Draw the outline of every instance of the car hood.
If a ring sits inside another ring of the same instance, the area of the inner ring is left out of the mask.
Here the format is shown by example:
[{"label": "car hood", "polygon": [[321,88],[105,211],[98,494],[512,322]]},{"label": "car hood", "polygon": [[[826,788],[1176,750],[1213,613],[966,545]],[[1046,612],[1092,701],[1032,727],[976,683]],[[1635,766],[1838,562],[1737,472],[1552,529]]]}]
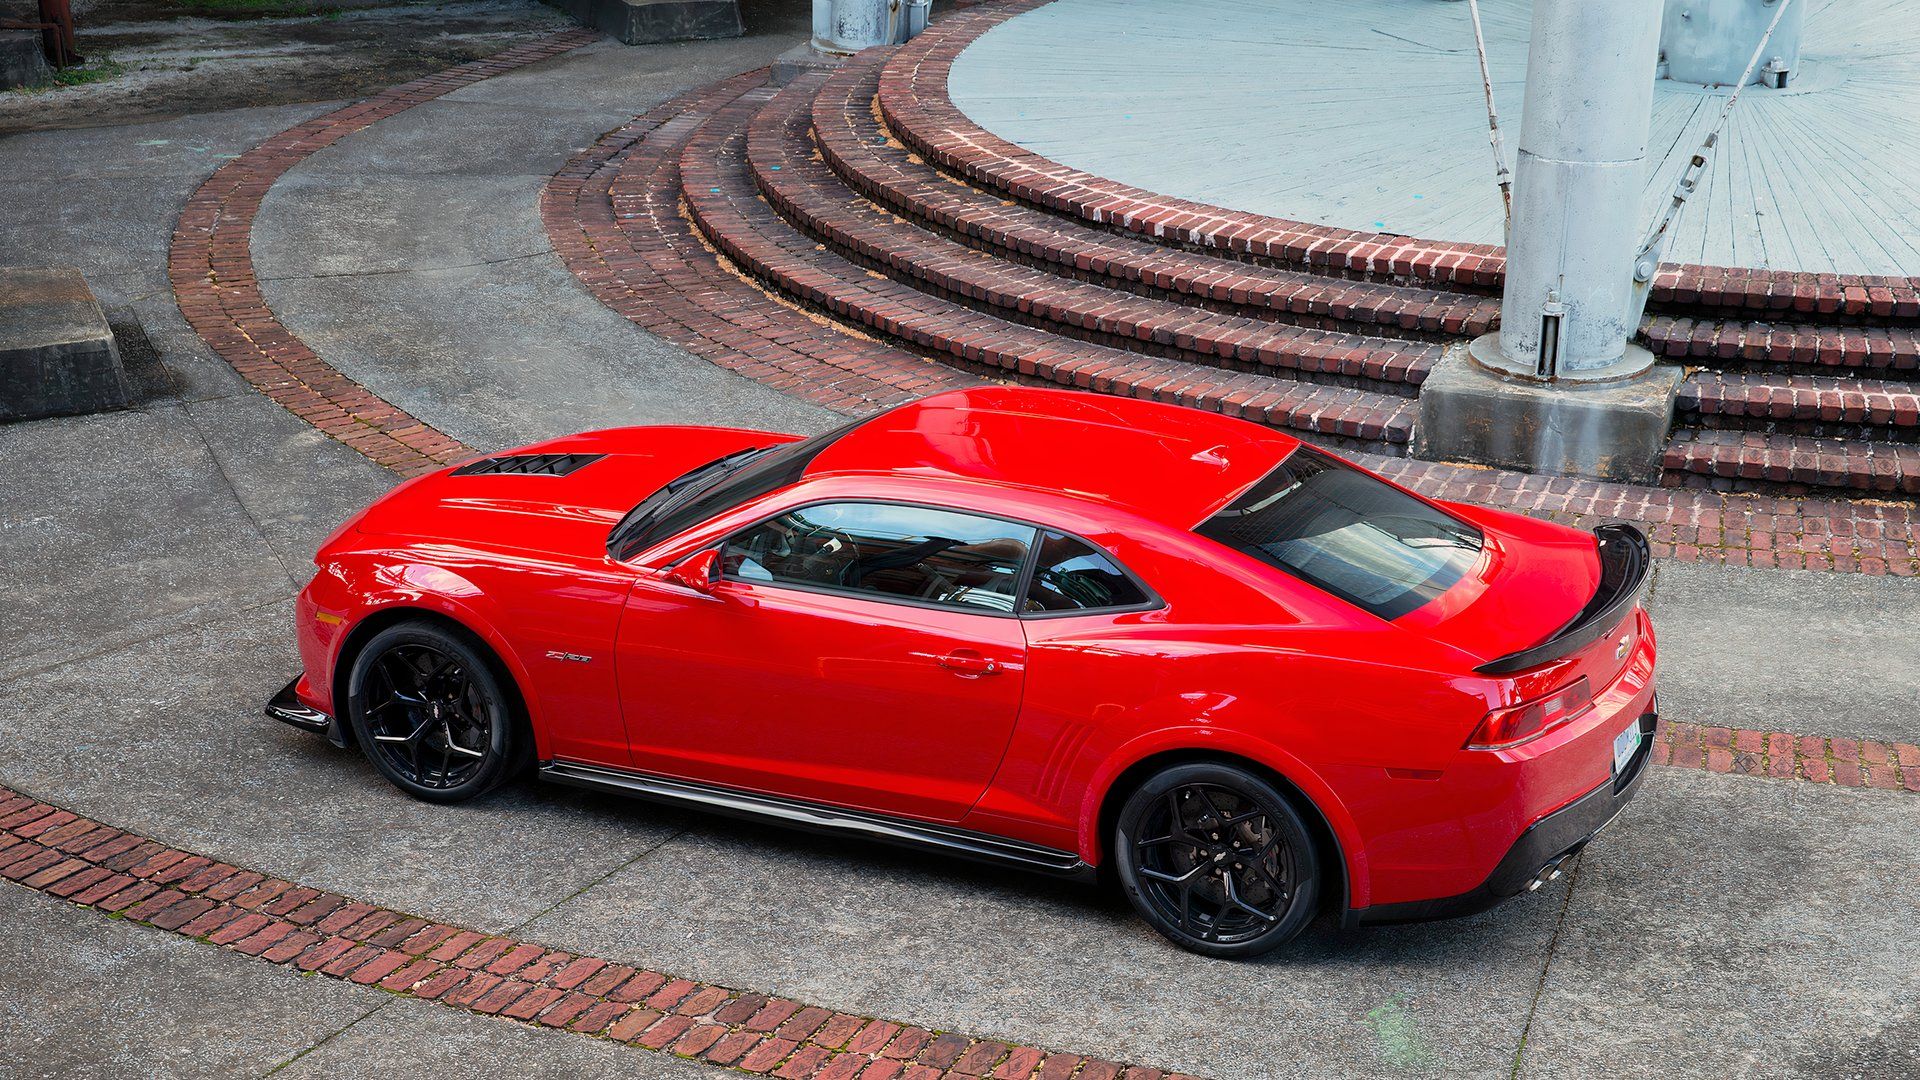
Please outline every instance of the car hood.
[{"label": "car hood", "polygon": [[409,481],[376,502],[341,531],[446,542],[468,547],[497,548],[591,558],[603,557],[610,529],[635,505],[668,482],[693,469],[738,450],[794,440],[795,436],[745,429],[683,426],[659,426],[613,429],[570,436],[489,455],[486,461],[542,455],[580,455],[560,463],[563,474],[511,471],[527,463],[507,462],[503,472],[471,462]]}]

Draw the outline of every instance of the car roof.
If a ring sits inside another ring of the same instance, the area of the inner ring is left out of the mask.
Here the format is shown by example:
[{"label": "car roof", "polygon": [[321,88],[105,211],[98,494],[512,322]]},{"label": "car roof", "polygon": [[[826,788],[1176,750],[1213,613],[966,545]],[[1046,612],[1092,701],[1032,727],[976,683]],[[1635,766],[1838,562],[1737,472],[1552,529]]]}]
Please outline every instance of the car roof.
[{"label": "car roof", "polygon": [[817,455],[805,475],[854,473],[955,478],[1043,492],[1093,504],[1116,506],[1175,528],[1189,529],[1273,469],[1299,441],[1257,424],[1184,407],[1090,393],[994,386],[942,393],[883,412],[854,427]]}]

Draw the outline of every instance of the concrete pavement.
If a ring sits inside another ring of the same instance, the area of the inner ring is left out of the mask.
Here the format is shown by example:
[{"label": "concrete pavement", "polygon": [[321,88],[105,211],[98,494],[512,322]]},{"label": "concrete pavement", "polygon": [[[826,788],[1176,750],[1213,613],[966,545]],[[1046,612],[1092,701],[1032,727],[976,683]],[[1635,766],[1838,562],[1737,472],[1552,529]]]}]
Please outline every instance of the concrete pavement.
[{"label": "concrete pavement", "polygon": [[[1317,925],[1296,949],[1255,965],[1211,962],[1170,949],[1112,898],[1048,882],[521,783],[467,807],[437,808],[398,796],[362,760],[258,716],[259,705],[294,669],[287,604],[321,535],[393,478],[253,393],[185,327],[165,290],[165,238],[184,199],[221,159],[325,107],[291,107],[0,141],[0,173],[62,189],[63,138],[78,139],[102,166],[90,213],[0,205],[0,252],[74,252],[109,305],[134,310],[160,353],[146,400],[132,412],[0,428],[0,782],[220,858],[423,915],[843,1009],[1231,1077],[1282,1075],[1910,1075],[1920,980],[1905,925],[1916,903],[1920,800],[1910,795],[1656,769],[1639,801],[1562,882],[1469,921],[1351,933]],[[808,428],[827,417],[712,367],[598,308],[546,252],[533,202],[540,184],[579,144],[676,91],[764,61],[797,34],[709,45],[587,50],[450,95],[316,153],[272,190],[255,231],[255,259],[279,317],[330,360],[389,400],[481,446],[498,446],[600,423],[681,420]],[[12,931],[0,935],[0,1067],[31,1075],[109,1069],[166,1076],[262,1072],[350,1075],[387,1071],[689,1074],[703,1070],[676,1060],[300,977],[0,885]],[[1920,588],[1890,579],[1664,565],[1652,600],[1663,636],[1665,709],[1678,720],[1915,739],[1913,646],[1893,631],[1920,616]],[[102,1042],[105,1016],[137,1018]]]}]

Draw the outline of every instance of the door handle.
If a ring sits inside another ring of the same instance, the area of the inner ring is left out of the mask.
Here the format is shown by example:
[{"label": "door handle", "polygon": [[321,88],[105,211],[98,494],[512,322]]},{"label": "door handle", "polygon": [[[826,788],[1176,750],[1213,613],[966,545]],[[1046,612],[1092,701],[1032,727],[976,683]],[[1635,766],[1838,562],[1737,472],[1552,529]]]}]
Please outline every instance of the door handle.
[{"label": "door handle", "polygon": [[959,650],[940,657],[937,662],[943,667],[959,675],[970,677],[986,676],[1000,674],[1001,668],[997,661],[982,656],[970,650]]}]

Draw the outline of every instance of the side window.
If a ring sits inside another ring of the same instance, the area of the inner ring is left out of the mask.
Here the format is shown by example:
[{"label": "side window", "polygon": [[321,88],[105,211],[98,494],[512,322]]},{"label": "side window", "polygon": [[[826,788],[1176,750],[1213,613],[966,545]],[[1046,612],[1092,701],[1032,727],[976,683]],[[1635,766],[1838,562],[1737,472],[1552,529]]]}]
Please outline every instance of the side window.
[{"label": "side window", "polygon": [[1105,553],[1078,539],[1049,531],[1041,541],[1035,573],[1027,593],[1023,610],[1030,613],[1121,608],[1146,604],[1150,599],[1149,595]]},{"label": "side window", "polygon": [[973,515],[935,509],[874,503],[851,502],[810,506],[783,514],[733,537],[721,549],[723,573],[735,579],[819,587],[1006,613],[1015,611],[1015,589],[1036,531],[1031,527]]}]

